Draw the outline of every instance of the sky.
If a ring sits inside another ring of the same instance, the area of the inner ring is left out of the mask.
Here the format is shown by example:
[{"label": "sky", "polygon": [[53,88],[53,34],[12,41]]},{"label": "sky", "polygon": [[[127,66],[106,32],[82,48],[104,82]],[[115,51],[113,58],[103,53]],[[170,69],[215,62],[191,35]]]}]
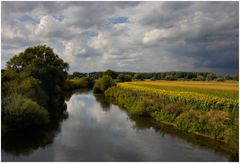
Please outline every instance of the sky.
[{"label": "sky", "polygon": [[43,44],[47,45],[53,48],[55,52],[70,65],[69,72],[84,72],[103,71],[110,69],[117,71],[152,72],[175,71],[195,71],[214,72],[220,75],[233,74],[238,74],[239,66],[239,2],[192,2],[188,1],[176,2],[172,1],[160,2],[129,2],[125,1],[121,2],[92,2],[73,2],[55,1],[35,2],[31,1],[21,2],[11,2],[3,1],[1,7],[1,67],[4,68],[7,61],[14,55],[22,51],[28,47]]}]

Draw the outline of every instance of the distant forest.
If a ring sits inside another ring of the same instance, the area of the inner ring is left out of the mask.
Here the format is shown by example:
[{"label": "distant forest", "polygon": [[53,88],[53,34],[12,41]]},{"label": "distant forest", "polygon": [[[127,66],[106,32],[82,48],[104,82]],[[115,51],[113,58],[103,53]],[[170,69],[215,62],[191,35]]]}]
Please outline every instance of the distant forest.
[{"label": "distant forest", "polygon": [[120,72],[114,71],[109,69],[109,70],[102,72],[104,71],[85,73],[79,72],[75,72],[70,75],[69,74],[69,78],[80,77],[90,77],[96,79],[100,78],[104,75],[108,75],[112,77],[114,79],[120,78],[123,76],[127,76],[132,79],[145,80],[143,79],[158,80],[186,80],[205,81],[210,81],[214,80],[219,81],[230,80],[234,80],[238,81],[239,80],[239,76],[237,75],[232,76],[228,75],[224,76],[218,76],[214,73],[210,72],[184,72],[180,71],[162,72]]}]

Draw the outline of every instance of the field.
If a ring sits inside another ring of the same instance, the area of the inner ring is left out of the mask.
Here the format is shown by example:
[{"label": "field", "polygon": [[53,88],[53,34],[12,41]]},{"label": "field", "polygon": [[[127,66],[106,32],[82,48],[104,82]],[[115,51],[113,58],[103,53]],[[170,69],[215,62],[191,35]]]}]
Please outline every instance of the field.
[{"label": "field", "polygon": [[198,108],[205,110],[212,109],[220,109],[231,110],[238,107],[238,82],[230,82],[232,81],[224,82],[209,82],[187,81],[137,81],[135,82],[118,83],[118,86],[123,88],[151,93],[167,98],[168,98],[172,101],[176,101],[188,104],[192,104]]},{"label": "field", "polygon": [[222,140],[230,144],[230,149],[234,151],[238,151],[238,106],[239,102],[238,97],[238,82],[229,81],[225,82],[217,82],[179,81],[136,81],[132,82],[117,83],[117,87],[112,87],[105,92],[105,95],[113,98],[116,102],[118,104],[122,106],[132,115],[152,117],[158,123],[170,123],[178,129],[185,131],[189,133],[202,134],[211,137],[215,139]]}]

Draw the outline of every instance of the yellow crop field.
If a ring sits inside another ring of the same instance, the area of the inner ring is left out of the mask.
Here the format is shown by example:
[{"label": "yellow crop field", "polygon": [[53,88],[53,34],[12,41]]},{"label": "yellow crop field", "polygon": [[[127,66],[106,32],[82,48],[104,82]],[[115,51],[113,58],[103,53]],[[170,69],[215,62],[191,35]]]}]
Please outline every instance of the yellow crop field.
[{"label": "yellow crop field", "polygon": [[150,93],[156,95],[160,97],[167,98],[172,101],[176,101],[185,103],[193,105],[204,110],[208,110],[212,108],[215,109],[224,109],[231,110],[238,107],[239,102],[238,97],[238,82],[208,82],[186,81],[136,81],[138,82],[133,82],[119,83],[118,86],[126,89],[135,90],[143,92]]}]

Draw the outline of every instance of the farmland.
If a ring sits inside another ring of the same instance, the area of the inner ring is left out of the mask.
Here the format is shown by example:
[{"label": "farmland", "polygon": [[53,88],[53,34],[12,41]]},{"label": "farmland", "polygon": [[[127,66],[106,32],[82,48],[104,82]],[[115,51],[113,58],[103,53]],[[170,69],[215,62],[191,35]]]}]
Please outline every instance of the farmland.
[{"label": "farmland", "polygon": [[220,97],[233,99],[237,100],[238,98],[238,82],[231,81],[221,82],[215,82],[211,81],[211,82],[196,81],[192,82],[188,81],[143,81],[141,82],[132,82],[131,84],[144,87],[160,89],[179,92],[194,92],[209,95]]},{"label": "farmland", "polygon": [[158,123],[167,123],[172,125],[179,129],[189,133],[200,134],[207,136],[207,137],[223,141],[226,143],[230,144],[232,149],[237,149],[236,144],[238,144],[238,83],[229,81],[225,82],[208,82],[186,81],[136,81],[132,82],[118,83],[116,87],[112,87],[105,92],[105,95],[110,96],[114,99],[117,104],[123,106],[131,115],[138,116],[145,116],[153,118]]},{"label": "farmland", "polygon": [[214,82],[190,82],[184,81],[186,82],[172,81],[154,81],[156,82],[148,81],[144,81],[142,82],[134,82],[122,83],[118,84],[119,87],[126,88],[134,90],[142,91],[150,93],[167,98],[172,101],[176,101],[194,105],[198,108],[205,110],[212,109],[210,108],[217,109],[226,109],[224,110],[230,109],[230,110],[238,107],[238,82],[228,82],[224,83]]}]

